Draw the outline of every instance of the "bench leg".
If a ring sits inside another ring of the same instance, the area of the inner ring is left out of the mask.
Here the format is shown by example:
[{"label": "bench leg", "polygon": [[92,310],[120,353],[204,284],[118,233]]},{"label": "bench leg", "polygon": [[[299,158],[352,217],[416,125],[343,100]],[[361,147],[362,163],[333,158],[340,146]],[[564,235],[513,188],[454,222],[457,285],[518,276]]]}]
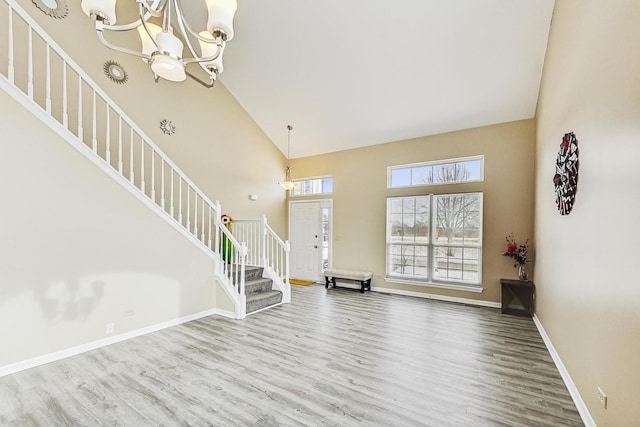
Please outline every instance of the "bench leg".
[{"label": "bench leg", "polygon": [[367,282],[367,290],[371,291],[371,279],[368,279]]},{"label": "bench leg", "polygon": [[334,289],[336,286],[336,284],[335,277],[333,277],[325,276],[326,283],[325,284],[325,288],[328,289],[330,284],[331,284]]},{"label": "bench leg", "polygon": [[364,293],[366,285],[366,281],[361,281],[361,286],[360,293]]}]

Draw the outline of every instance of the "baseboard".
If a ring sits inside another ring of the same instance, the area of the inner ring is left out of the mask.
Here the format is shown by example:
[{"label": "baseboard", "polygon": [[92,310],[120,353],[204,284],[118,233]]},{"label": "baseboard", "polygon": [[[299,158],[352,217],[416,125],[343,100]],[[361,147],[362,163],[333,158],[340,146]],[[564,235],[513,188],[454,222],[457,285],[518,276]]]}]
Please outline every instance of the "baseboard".
[{"label": "baseboard", "polygon": [[282,302],[281,302],[274,304],[260,309],[246,314],[246,316],[248,316],[270,309],[281,305],[285,303]]},{"label": "baseboard", "polygon": [[211,309],[139,329],[74,347],[34,358],[1,367],[0,368],[0,377],[6,376],[12,374],[42,365],[60,360],[103,347],[147,334],[212,315],[218,315],[226,317],[235,318],[235,313],[224,310],[216,309]]},{"label": "baseboard", "polygon": [[236,313],[232,311],[217,309],[215,309],[215,313],[213,314],[228,318],[232,319],[236,319]]},{"label": "baseboard", "polygon": [[[371,291],[375,292],[399,295],[416,297],[456,303],[494,308],[500,308],[501,306],[500,302],[487,301],[448,296],[426,293],[381,287],[376,287],[372,286]],[[354,289],[361,289],[361,285],[340,282],[338,286],[339,287]]]},{"label": "baseboard", "polygon": [[553,345],[550,338],[545,330],[536,314],[533,315],[533,320],[556,366],[567,388],[586,427],[597,427],[597,426],[570,375]]}]

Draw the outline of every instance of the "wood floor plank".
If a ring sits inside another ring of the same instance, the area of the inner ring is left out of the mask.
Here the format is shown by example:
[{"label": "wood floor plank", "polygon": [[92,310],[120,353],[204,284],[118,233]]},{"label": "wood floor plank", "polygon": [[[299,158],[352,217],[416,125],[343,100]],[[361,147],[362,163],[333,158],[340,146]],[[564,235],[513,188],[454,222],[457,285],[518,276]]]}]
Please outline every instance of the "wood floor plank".
[{"label": "wood floor plank", "polygon": [[453,426],[584,426],[549,354],[531,319],[501,315],[500,310],[371,292],[364,294],[348,289],[328,289],[318,285],[293,288],[293,303],[255,314],[242,321],[210,316],[0,379],[0,426],[249,426]]}]

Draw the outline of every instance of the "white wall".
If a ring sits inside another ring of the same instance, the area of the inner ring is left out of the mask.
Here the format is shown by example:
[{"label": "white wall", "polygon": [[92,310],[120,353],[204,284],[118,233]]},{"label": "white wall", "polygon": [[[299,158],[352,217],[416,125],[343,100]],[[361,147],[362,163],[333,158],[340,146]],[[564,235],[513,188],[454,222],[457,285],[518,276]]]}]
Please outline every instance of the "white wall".
[{"label": "white wall", "polygon": [[[609,0],[605,1],[557,0],[555,9],[537,113],[536,192],[535,230],[536,258],[537,313],[598,426],[629,427],[640,425],[640,286],[637,271],[640,231],[638,215],[640,208],[640,38],[640,3],[636,0]],[[554,174],[555,162],[562,136],[572,130],[579,140],[580,166],[577,199],[569,216],[561,216],[556,209],[552,179]],[[608,408],[604,409],[595,397],[599,385],[608,396]]]},{"label": "white wall", "polygon": [[[216,287],[211,259],[142,203],[82,156],[6,94],[0,90],[0,123],[4,130],[0,142],[0,287],[0,367],[35,357],[105,338],[106,322],[115,322],[116,334],[138,329],[209,309],[216,306]],[[134,314],[123,318],[123,313],[132,310]]]}]

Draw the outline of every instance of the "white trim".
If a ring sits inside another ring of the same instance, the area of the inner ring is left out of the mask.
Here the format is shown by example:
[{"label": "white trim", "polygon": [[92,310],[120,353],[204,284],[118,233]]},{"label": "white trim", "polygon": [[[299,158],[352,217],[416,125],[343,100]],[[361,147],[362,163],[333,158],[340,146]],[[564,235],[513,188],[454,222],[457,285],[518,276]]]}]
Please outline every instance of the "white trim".
[{"label": "white trim", "polygon": [[318,227],[318,231],[320,238],[318,242],[319,249],[317,262],[319,275],[316,279],[316,283],[321,283],[324,279],[322,261],[322,243],[321,239],[322,235],[322,208],[329,208],[329,243],[328,247],[329,251],[329,268],[333,267],[333,223],[334,219],[333,198],[317,198],[319,199],[297,200],[289,200],[287,216],[288,220],[287,227],[287,234],[289,237],[289,242],[292,242],[291,211],[293,204],[313,203],[317,203],[320,210]]},{"label": "white trim", "polygon": [[237,319],[236,314],[236,313],[231,311],[219,309],[214,309],[214,314],[219,316],[228,318],[236,320]]},{"label": "white trim", "polygon": [[2,377],[42,365],[70,357],[123,341],[154,332],[213,315],[219,315],[225,317],[235,318],[235,313],[214,308],[150,326],[103,339],[84,344],[12,364],[0,367],[0,377]]},{"label": "white trim", "polygon": [[597,427],[597,426],[569,373],[562,361],[559,355],[555,349],[549,337],[536,314],[533,315],[533,320],[556,366],[561,376],[586,427]]},{"label": "white trim", "polygon": [[[371,286],[371,291],[375,292],[399,295],[431,299],[441,301],[458,303],[476,306],[495,308],[500,308],[501,304],[498,302],[479,300],[442,295],[419,292],[381,287],[375,287]],[[361,289],[361,286],[356,284],[339,282],[341,287],[353,289]]]},{"label": "white trim", "polygon": [[408,279],[404,279],[392,277],[386,277],[385,282],[389,283],[406,284],[410,285],[446,289],[455,290],[468,292],[475,293],[483,293],[483,288],[474,284],[472,285],[467,285],[431,282],[425,281],[419,281]]}]

